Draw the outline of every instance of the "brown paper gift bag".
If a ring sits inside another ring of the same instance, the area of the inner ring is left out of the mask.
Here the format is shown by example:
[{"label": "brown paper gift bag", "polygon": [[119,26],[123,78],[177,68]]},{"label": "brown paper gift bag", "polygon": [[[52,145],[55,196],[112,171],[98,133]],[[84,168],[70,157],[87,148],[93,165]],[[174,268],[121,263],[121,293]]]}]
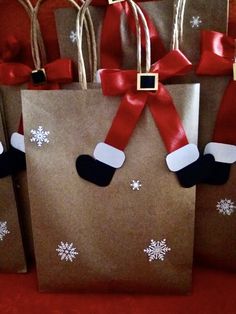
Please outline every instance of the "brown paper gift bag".
[{"label": "brown paper gift bag", "polygon": [[[6,133],[10,142],[12,147],[17,150],[20,145],[22,153],[24,144],[23,130],[19,131],[19,127],[21,120],[22,111],[20,91],[23,89],[31,88],[36,89],[52,89],[59,88],[58,82],[72,82],[71,60],[56,60],[47,65],[44,45],[37,17],[40,6],[43,0],[37,1],[34,8],[30,5],[29,7],[29,1],[18,0],[23,6],[31,20],[31,40],[32,56],[34,68],[30,69],[30,67],[24,64],[12,62],[3,62],[0,67],[0,90],[3,96],[3,105],[5,120]],[[30,208],[28,192],[27,173],[26,175],[25,166],[19,169],[19,171],[15,171],[13,178],[16,188],[16,196],[22,223],[23,239],[25,244],[27,256],[28,256],[30,260],[34,258],[34,251],[30,212]],[[48,84],[37,82],[37,71],[34,69],[40,69],[44,66],[45,68],[45,72],[48,79]],[[20,142],[13,146],[12,139],[14,135],[20,136]],[[59,68],[58,73],[54,70]],[[60,70],[60,67],[65,70]]]},{"label": "brown paper gift bag", "polygon": [[[183,52],[193,64],[196,64],[199,58],[200,38],[200,29],[213,29],[224,33],[227,29],[228,17],[228,0],[213,0],[209,1],[201,0],[189,0],[186,2],[183,29],[184,29],[181,49]],[[69,57],[77,64],[77,58],[76,35],[75,28],[76,10],[72,8],[60,9],[55,11],[55,17],[57,29],[57,33],[61,57]],[[173,6],[176,0],[163,0],[161,1],[146,1],[138,2],[140,6],[147,12],[160,34],[164,44],[168,50],[171,44],[171,33],[173,21]],[[128,69],[136,67],[136,53],[134,43],[135,39],[133,35],[128,31],[126,15],[123,12],[121,19],[121,26],[120,24],[123,52],[123,67]],[[97,38],[98,48],[100,42],[102,25],[106,9],[106,6],[102,7],[90,6],[90,11],[94,22]],[[186,81],[186,77],[181,79]],[[191,78],[191,77],[188,78],[188,82]],[[195,78],[191,80],[196,81]]]},{"label": "brown paper gift bag", "polygon": [[[29,201],[26,171],[23,170],[13,174],[12,178],[15,186],[15,195],[19,212],[22,228],[22,235],[27,258],[30,260],[34,258],[34,252],[33,243]],[[2,95],[3,103],[5,133],[10,143],[12,134],[18,131],[21,118],[21,111],[22,113],[20,90],[28,87],[24,84],[15,84],[8,86],[10,84],[4,82],[3,75],[5,74],[3,68],[3,74],[0,73],[1,78],[3,82],[0,81],[0,90]],[[38,41],[37,39],[38,48],[40,51],[41,58],[45,61],[45,50],[43,45],[42,38],[37,18],[36,18],[32,27],[34,27],[37,33]],[[33,8],[27,1],[21,0],[17,0],[22,6],[26,14],[26,18],[32,19]],[[26,70],[24,69],[28,66],[19,63],[18,76],[20,72],[20,78],[18,77],[18,81],[21,81],[22,72],[24,72],[24,77]],[[15,64],[14,59],[3,63],[3,64]],[[35,63],[35,49],[32,49],[32,56]],[[9,77],[14,77],[15,74],[13,70]],[[7,82],[8,78],[6,78]]]},{"label": "brown paper gift bag", "polygon": [[[22,98],[25,126],[28,177],[39,286],[41,291],[62,291],[69,290],[141,292],[176,293],[188,293],[191,288],[191,283],[195,197],[195,188],[187,189],[180,187],[174,175],[168,172],[163,158],[165,151],[149,111],[144,114],[127,149],[126,154],[131,157],[126,161],[125,167],[119,170],[112,182],[107,188],[100,188],[79,178],[75,166],[75,161],[78,155],[85,152],[90,152],[97,142],[103,139],[117,108],[118,98],[104,97],[97,89],[88,91],[22,91]],[[197,142],[198,93],[200,88],[197,84],[168,86],[169,91],[173,97],[183,120],[186,131],[191,142]],[[164,262],[150,263],[143,250],[150,245],[152,239],[160,241],[166,238],[166,244],[172,251],[167,252]],[[40,125],[47,131],[51,131],[47,138],[51,141],[40,148],[29,140],[31,128],[37,130]],[[62,250],[68,244],[73,263],[58,256],[57,249]],[[133,191],[130,186],[133,180],[139,180],[142,185],[139,191]]]},{"label": "brown paper gift bag", "polygon": [[[145,292],[185,294],[190,292],[191,288],[195,195],[195,188],[185,189],[179,185],[174,175],[168,171],[164,160],[165,150],[149,111],[145,110],[126,150],[127,158],[125,165],[115,175],[111,183],[105,187],[100,187],[80,178],[76,171],[75,162],[78,156],[86,152],[90,152],[97,142],[103,140],[120,103],[120,97],[104,97],[100,89],[95,86],[86,90],[37,91],[22,91],[22,98],[25,132],[28,176],[39,287],[41,291],[60,291],[73,290],[88,291]],[[197,143],[199,88],[198,84],[167,86],[168,90],[174,99],[190,141]]]},{"label": "brown paper gift bag", "polygon": [[[20,226],[18,217],[18,213],[15,198],[13,182],[11,177],[8,177],[0,179],[0,243],[0,272],[6,272],[21,273],[26,272],[26,264],[23,246],[22,242]],[[5,135],[2,116],[0,116],[0,148],[1,154],[6,148],[6,144]],[[2,103],[0,103],[0,106],[2,110]],[[0,102],[2,102],[1,98]]]},{"label": "brown paper gift bag", "polygon": [[[32,258],[34,254],[31,221],[30,212],[30,208],[28,192],[27,176],[25,171],[21,171],[12,177],[14,183],[16,187],[15,192],[17,203],[22,223],[22,234],[24,241],[26,249],[26,253]],[[3,100],[7,133],[10,140],[10,135],[17,131],[19,124],[21,113],[21,105],[20,90],[26,88],[22,86],[18,87],[14,87],[0,86],[1,91],[3,96]]]}]

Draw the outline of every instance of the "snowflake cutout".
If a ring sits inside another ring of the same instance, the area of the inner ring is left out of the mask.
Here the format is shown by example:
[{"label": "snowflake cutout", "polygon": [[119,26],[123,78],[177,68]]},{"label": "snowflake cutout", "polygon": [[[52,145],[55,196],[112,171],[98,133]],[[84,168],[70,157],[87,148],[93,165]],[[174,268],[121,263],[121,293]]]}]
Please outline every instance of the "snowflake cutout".
[{"label": "snowflake cutout", "polygon": [[78,252],[76,252],[76,248],[74,246],[73,248],[73,243],[67,243],[61,242],[61,244],[59,244],[57,249],[56,250],[58,253],[58,257],[59,255],[62,261],[64,261],[62,260],[73,262],[73,258],[74,260],[78,254]]},{"label": "snowflake cutout", "polygon": [[158,241],[151,240],[151,241],[150,245],[143,251],[148,255],[149,259],[149,262],[151,262],[154,260],[159,260],[164,261],[165,255],[168,251],[171,251],[171,248],[167,247],[166,243],[166,239],[162,239],[164,240]]},{"label": "snowflake cutout", "polygon": [[6,235],[10,233],[10,232],[7,228],[7,224],[6,220],[5,222],[1,222],[0,220],[0,241],[3,241],[3,239]]},{"label": "snowflake cutout", "polygon": [[142,185],[139,180],[132,180],[132,183],[130,185],[133,191],[135,190],[139,191],[142,186]]},{"label": "snowflake cutout", "polygon": [[49,143],[48,136],[50,133],[49,131],[45,131],[42,126],[39,126],[37,130],[32,129],[30,132],[31,132],[32,136],[30,140],[31,142],[35,142],[39,148],[40,147],[41,147],[43,143]]},{"label": "snowflake cutout", "polygon": [[222,199],[217,203],[216,208],[219,212],[221,214],[231,216],[229,215],[233,214],[236,207],[234,204],[234,202],[229,199]]},{"label": "snowflake cutout", "polygon": [[200,17],[201,16],[192,16],[192,20],[191,18],[190,23],[192,27],[193,28],[199,28],[202,23],[202,21]]},{"label": "snowflake cutout", "polygon": [[69,37],[72,43],[76,43],[77,41],[77,33],[76,32],[72,30],[70,33],[70,36]]}]

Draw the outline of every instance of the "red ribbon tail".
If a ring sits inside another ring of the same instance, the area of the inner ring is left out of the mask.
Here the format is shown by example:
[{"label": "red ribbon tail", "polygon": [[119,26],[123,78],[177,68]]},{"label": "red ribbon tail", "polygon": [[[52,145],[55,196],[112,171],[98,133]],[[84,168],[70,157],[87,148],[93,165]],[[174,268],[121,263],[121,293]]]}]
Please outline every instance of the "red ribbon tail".
[{"label": "red ribbon tail", "polygon": [[156,94],[149,93],[148,102],[149,108],[153,116],[156,125],[159,131],[166,148],[167,152],[170,153],[188,144],[188,140],[183,126],[178,113],[176,109],[174,104],[173,99],[169,93],[163,85],[159,82],[159,88]]},{"label": "red ribbon tail", "polygon": [[232,80],[227,87],[221,102],[219,110],[217,116],[214,132],[213,139],[213,141],[227,144],[236,145],[236,123],[235,119],[236,115],[236,103],[235,99],[236,89],[236,81]]},{"label": "red ribbon tail", "polygon": [[138,93],[128,92],[123,98],[115,117],[113,120],[112,125],[106,137],[105,141],[106,143],[123,151],[126,147],[140,117],[142,112],[145,107],[146,100],[148,95],[145,93]]}]

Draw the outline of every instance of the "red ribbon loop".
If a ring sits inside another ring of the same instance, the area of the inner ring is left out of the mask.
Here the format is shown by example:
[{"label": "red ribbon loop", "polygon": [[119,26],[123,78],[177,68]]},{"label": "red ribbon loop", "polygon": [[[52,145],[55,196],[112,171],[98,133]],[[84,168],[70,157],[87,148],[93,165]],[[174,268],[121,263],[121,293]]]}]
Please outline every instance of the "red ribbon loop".
[{"label": "red ribbon loop", "polygon": [[[166,88],[160,82],[157,92],[136,91],[137,77],[137,71],[131,70],[101,70],[100,73],[103,93],[104,95],[115,96],[125,95],[122,101],[106,138],[106,143],[119,149],[124,150],[144,108],[147,103],[165,144],[167,151],[171,152],[178,149],[183,146],[189,144],[181,121],[174,105],[173,100]],[[160,78],[169,78],[176,75],[184,75],[192,68],[191,64],[188,60],[180,51],[176,50],[171,52],[165,57],[152,66],[151,73],[159,73]]]},{"label": "red ribbon loop", "polygon": [[[5,85],[17,85],[26,83],[30,82],[30,77],[32,70],[29,66],[23,64],[17,63],[0,63],[0,84]],[[45,69],[48,83],[67,83],[72,82],[73,78],[72,71],[72,61],[68,59],[59,59],[55,61],[44,66]]]},{"label": "red ribbon loop", "polygon": [[[202,31],[201,58],[197,70],[197,74],[202,75],[215,75],[219,76],[232,75],[233,71],[233,66],[235,54],[235,40],[227,35],[221,33],[209,31]],[[236,113],[235,97],[236,93],[236,82],[231,80],[228,85],[222,99],[219,110],[218,112],[213,135],[213,141],[221,143],[236,145],[236,125],[235,121]]]},{"label": "red ribbon loop", "polygon": [[1,53],[1,57],[0,62],[8,62],[12,61],[17,58],[20,52],[21,48],[20,43],[17,39],[17,38],[13,36],[9,36],[6,40],[5,44],[3,46]]},{"label": "red ribbon loop", "polygon": [[201,36],[201,56],[199,64],[196,73],[199,75],[232,75],[232,66],[234,62],[235,46],[235,40],[227,35],[218,32],[208,31],[202,31]]}]

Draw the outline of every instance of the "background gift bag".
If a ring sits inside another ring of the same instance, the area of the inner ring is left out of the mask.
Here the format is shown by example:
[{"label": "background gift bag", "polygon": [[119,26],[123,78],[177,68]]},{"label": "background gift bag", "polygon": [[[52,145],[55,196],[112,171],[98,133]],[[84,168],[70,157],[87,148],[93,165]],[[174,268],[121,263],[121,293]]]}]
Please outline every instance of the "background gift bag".
[{"label": "background gift bag", "polygon": [[[202,101],[201,106],[199,140],[200,147],[206,155],[209,145],[212,141],[216,145],[216,150],[211,152],[217,162],[213,172],[213,177],[203,184],[197,187],[196,218],[196,255],[198,260],[202,263],[232,271],[236,271],[236,253],[235,249],[236,243],[236,219],[235,215],[236,203],[236,191],[235,187],[236,181],[236,156],[235,103],[234,99],[235,89],[235,82],[232,78],[233,72],[233,63],[235,59],[235,39],[228,36],[222,33],[211,31],[204,31],[202,34],[202,53],[197,73],[201,75],[212,75],[200,78],[207,93]],[[234,158],[228,163],[224,163],[230,154]],[[220,144],[223,144],[226,150],[222,155]],[[221,160],[217,158],[215,154],[221,152]],[[229,148],[234,149],[234,154],[230,153]]]},{"label": "background gift bag", "polygon": [[[3,97],[3,106],[5,121],[6,133],[9,139],[10,144],[9,152],[5,152],[4,160],[0,158],[0,172],[4,172],[4,175],[13,175],[13,179],[16,186],[16,197],[22,222],[23,237],[25,244],[27,256],[32,259],[34,255],[29,201],[27,177],[25,169],[24,140],[22,121],[22,113],[20,91],[23,89],[60,89],[59,83],[68,83],[72,81],[72,68],[71,61],[67,59],[59,59],[49,63],[46,62],[46,56],[43,42],[37,18],[37,14],[43,0],[38,0],[34,8],[29,1],[17,0],[22,4],[30,18],[31,22],[31,26],[30,30],[33,64],[33,68],[19,62],[9,62],[7,61],[0,63],[0,87]],[[8,173],[5,173],[5,163],[9,162]],[[14,149],[14,158],[10,159],[8,155]]]},{"label": "background gift bag", "polygon": [[[18,217],[17,205],[15,199],[14,188],[12,179],[9,175],[8,177],[0,179],[0,272],[20,272],[18,273],[26,272],[26,264],[24,252],[21,235],[20,225]],[[1,155],[5,149],[6,151],[6,144],[5,135],[2,116],[0,116],[0,153]],[[2,101],[0,98],[0,106],[2,110]]]},{"label": "background gift bag", "polygon": [[[30,68],[13,59],[11,60],[4,60],[0,65],[0,90],[2,94],[3,104],[5,133],[7,136],[9,142],[11,142],[11,138],[14,133],[23,134],[21,115],[21,105],[20,90],[28,87],[24,83],[30,80]],[[34,254],[31,223],[29,198],[28,196],[27,179],[24,162],[15,161],[16,166],[13,172],[9,169],[9,175],[11,175],[15,186],[15,194],[20,217],[22,224],[22,233],[27,257],[32,258]],[[34,8],[28,0],[17,0],[25,10],[26,18],[31,20]],[[35,25],[40,43],[39,46],[41,49],[41,57],[44,59],[45,54],[42,43],[42,38],[37,19]],[[18,41],[17,51],[20,53],[22,48]],[[13,148],[17,155],[19,153]],[[32,56],[35,62],[35,55]],[[9,149],[12,149],[12,145],[10,145]],[[19,56],[15,56],[17,60]],[[22,161],[24,157],[19,159]],[[27,72],[28,69],[29,75]]]},{"label": "background gift bag", "polygon": [[[125,1],[123,2],[110,5],[108,3],[103,6],[99,5],[96,1],[93,1],[90,10],[95,26],[97,36],[98,50],[100,56],[99,61],[99,67],[106,68],[135,68],[136,52],[134,48],[135,35],[128,30],[133,28],[128,27],[132,18],[130,11],[127,12]],[[181,44],[181,48],[184,53],[193,64],[196,64],[199,58],[200,38],[200,30],[205,29],[211,29],[222,32],[226,32],[228,20],[228,0],[187,0],[184,5],[183,28],[183,40]],[[161,1],[141,1],[137,3],[146,13],[151,31],[151,37],[157,39],[152,41],[152,48],[153,62],[157,61],[157,57],[163,57],[164,49],[158,50],[162,40],[166,48],[170,47],[171,41],[171,33],[174,14],[174,4],[182,1],[170,0],[163,0]],[[62,57],[69,57],[77,64],[77,54],[75,24],[76,16],[76,11],[72,8],[63,8],[55,11],[55,15],[60,53]],[[117,61],[117,52],[118,48],[112,49],[121,36],[122,56],[121,61]],[[111,14],[114,19],[117,14],[117,28],[113,27],[109,24]],[[188,77],[188,81],[196,82],[195,77],[193,80],[192,75]],[[109,45],[109,39],[112,40],[112,45]],[[181,81],[187,80],[185,76]],[[110,60],[115,60],[111,64]],[[157,34],[161,33],[161,37]]]},{"label": "background gift bag", "polygon": [[[68,290],[172,293],[181,294],[190,293],[191,287],[195,197],[195,188],[184,189],[179,184],[175,176],[168,171],[165,161],[166,151],[158,133],[153,118],[148,109],[144,111],[125,151],[126,159],[124,166],[117,171],[109,184],[105,186],[99,186],[81,178],[76,171],[76,159],[85,153],[92,153],[92,149],[98,142],[102,142],[117,111],[120,97],[105,97],[100,89],[95,86],[86,90],[35,91],[22,91],[22,96],[29,189],[39,285],[40,291],[64,291]],[[199,88],[199,84],[166,86],[173,99],[190,142],[197,143]],[[110,168],[103,165],[101,176],[106,175]]]}]

